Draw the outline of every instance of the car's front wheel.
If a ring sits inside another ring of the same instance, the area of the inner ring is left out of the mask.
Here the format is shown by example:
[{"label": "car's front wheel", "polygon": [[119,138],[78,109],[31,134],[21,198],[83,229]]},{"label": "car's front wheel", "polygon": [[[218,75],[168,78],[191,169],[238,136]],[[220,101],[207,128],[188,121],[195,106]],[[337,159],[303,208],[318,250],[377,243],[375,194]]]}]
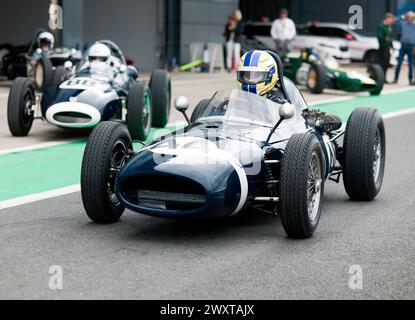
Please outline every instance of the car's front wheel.
[{"label": "car's front wheel", "polygon": [[296,134],[292,136],[287,145],[282,162],[280,184],[280,213],[283,227],[285,231],[290,238],[303,239],[311,237],[319,224],[323,202],[325,173],[324,175],[324,160],[321,146],[316,137],[308,133],[303,134]]},{"label": "car's front wheel", "polygon": [[7,116],[9,129],[12,135],[18,137],[27,136],[33,124],[36,101],[34,88],[32,82],[27,78],[19,77],[14,81],[9,94],[8,103]]},{"label": "car's front wheel", "polygon": [[54,88],[55,88],[62,83],[63,80],[68,76],[69,72],[70,71],[66,70],[63,66],[58,66],[54,71],[51,83],[51,87]]},{"label": "car's front wheel", "polygon": [[82,164],[81,179],[81,191],[83,204],[89,218],[94,222],[103,224],[114,223],[118,221],[122,215],[125,209],[120,202],[115,191],[115,182],[120,172],[127,162],[132,152],[132,141],[129,133],[127,129],[123,124],[115,122],[101,122],[93,131],[90,137],[85,150]]},{"label": "car's front wheel", "polygon": [[370,108],[359,108],[352,113],[348,121],[345,133],[344,146],[343,148],[344,152],[343,170],[344,185],[347,193],[352,200],[361,201],[371,201],[377,196],[381,189],[383,182],[385,167],[386,143],[384,122],[378,110]]}]

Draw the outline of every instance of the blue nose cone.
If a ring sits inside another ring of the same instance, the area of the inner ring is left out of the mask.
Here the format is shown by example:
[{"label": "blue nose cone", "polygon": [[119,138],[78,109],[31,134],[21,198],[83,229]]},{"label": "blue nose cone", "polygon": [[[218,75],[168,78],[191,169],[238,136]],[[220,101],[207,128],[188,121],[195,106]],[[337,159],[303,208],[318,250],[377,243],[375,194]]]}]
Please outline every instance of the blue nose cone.
[{"label": "blue nose cone", "polygon": [[140,153],[131,160],[122,171],[117,180],[116,187],[117,195],[124,206],[134,211],[147,215],[170,218],[219,218],[228,217],[238,212],[244,206],[247,196],[247,179],[242,167],[233,161],[222,157],[217,158],[204,154],[160,155],[147,150]]}]

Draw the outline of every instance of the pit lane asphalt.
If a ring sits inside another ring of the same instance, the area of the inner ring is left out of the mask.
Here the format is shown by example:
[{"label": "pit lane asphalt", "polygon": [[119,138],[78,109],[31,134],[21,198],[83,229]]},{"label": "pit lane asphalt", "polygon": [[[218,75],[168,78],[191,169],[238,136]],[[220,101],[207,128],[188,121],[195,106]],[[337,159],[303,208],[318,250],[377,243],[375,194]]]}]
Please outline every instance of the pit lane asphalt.
[{"label": "pit lane asphalt", "polygon": [[[357,203],[349,201],[342,185],[326,184],[325,205],[320,225],[313,239],[298,241],[286,239],[279,219],[253,212],[228,220],[212,222],[178,222],[147,217],[127,211],[121,222],[108,226],[92,225],[85,215],[79,193],[0,211],[0,299],[7,299],[62,299],[253,299],[415,299],[415,157],[414,114],[387,120],[387,166],[383,190],[374,203]],[[63,290],[53,291],[48,288],[49,269],[53,264],[63,267]],[[354,291],[349,288],[349,270],[352,265],[360,265],[363,269],[363,290]]]}]

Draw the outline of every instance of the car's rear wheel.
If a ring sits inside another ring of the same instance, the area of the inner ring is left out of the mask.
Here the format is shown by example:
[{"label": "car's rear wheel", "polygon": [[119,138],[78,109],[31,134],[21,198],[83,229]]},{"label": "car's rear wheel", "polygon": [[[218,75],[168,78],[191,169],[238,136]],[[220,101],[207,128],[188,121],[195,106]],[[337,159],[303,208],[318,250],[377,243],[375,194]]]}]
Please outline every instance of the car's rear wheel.
[{"label": "car's rear wheel", "polygon": [[319,223],[323,204],[324,186],[324,170],[323,166],[324,160],[320,143],[313,135],[306,133],[304,134],[296,134],[292,136],[287,145],[282,162],[280,184],[280,212],[283,227],[288,236],[292,238],[302,239],[311,237],[315,231]]},{"label": "car's rear wheel", "polygon": [[381,66],[377,64],[369,64],[368,67],[367,71],[369,75],[369,77],[377,83],[376,88],[370,91],[371,96],[372,95],[378,95],[382,92],[385,82],[385,74]]},{"label": "car's rear wheel", "polygon": [[307,80],[307,84],[306,84],[309,91],[315,94],[321,94],[324,90],[326,86],[326,71],[325,67],[321,64],[312,64],[309,71]]},{"label": "car's rear wheel", "polygon": [[118,175],[127,162],[132,151],[132,141],[129,133],[127,129],[123,124],[115,122],[101,122],[93,131],[90,137],[85,150],[83,159],[81,175],[81,191],[83,204],[89,218],[94,222],[103,224],[114,223],[118,221],[122,215],[125,209],[120,202],[115,191],[115,183]]},{"label": "car's rear wheel", "polygon": [[156,70],[152,73],[149,85],[153,99],[152,122],[152,126],[158,128],[164,128],[167,124],[169,120],[171,101],[171,78],[168,72],[161,70]]},{"label": "car's rear wheel", "polygon": [[51,86],[53,79],[54,72],[52,63],[51,62],[48,58],[44,57],[43,57],[36,63],[35,67],[34,76],[34,81],[38,90],[43,91]]},{"label": "car's rear wheel", "polygon": [[34,88],[32,83],[28,78],[19,77],[14,81],[9,94],[8,103],[7,116],[9,129],[12,135],[18,137],[27,136],[33,124],[36,101]]},{"label": "car's rear wheel", "polygon": [[386,144],[384,123],[380,114],[376,109],[368,108],[359,108],[353,112],[348,121],[345,133],[344,146],[344,159],[343,163],[344,179],[344,185],[347,193],[352,200],[361,201],[373,201],[381,189],[383,182],[385,167]]},{"label": "car's rear wheel", "polygon": [[369,50],[371,51],[366,52],[364,56],[363,61],[368,64],[380,63],[380,57],[378,51],[374,50]]},{"label": "car's rear wheel", "polygon": [[135,140],[145,141],[150,133],[152,121],[152,96],[149,87],[143,82],[136,82],[131,86],[127,100],[127,125],[130,132],[132,138]]},{"label": "car's rear wheel", "polygon": [[210,99],[202,99],[197,105],[194,110],[191,116],[191,123],[193,123],[197,121],[202,115],[204,113],[210,102]]}]

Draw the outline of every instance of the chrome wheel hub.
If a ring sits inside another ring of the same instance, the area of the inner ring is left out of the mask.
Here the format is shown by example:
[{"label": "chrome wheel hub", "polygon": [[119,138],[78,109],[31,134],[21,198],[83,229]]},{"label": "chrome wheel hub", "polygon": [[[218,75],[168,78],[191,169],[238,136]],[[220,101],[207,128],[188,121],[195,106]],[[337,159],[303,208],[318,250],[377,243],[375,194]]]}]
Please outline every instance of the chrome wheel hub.
[{"label": "chrome wheel hub", "polygon": [[30,92],[28,92],[25,97],[24,100],[24,119],[25,123],[29,123],[34,114],[34,110],[35,102]]},{"label": "chrome wheel hub", "polygon": [[310,221],[314,221],[317,218],[320,206],[321,197],[323,180],[322,179],[322,175],[320,161],[318,155],[314,152],[311,158],[309,165],[308,179],[307,188],[307,199],[308,213]]},{"label": "chrome wheel hub", "polygon": [[117,196],[115,192],[115,183],[118,176],[122,169],[125,165],[129,157],[128,153],[128,149],[123,141],[120,140],[115,143],[112,154],[108,179],[107,188],[109,198],[113,206],[117,206],[120,204]]},{"label": "chrome wheel hub", "polygon": [[143,118],[143,124],[146,131],[147,133],[151,128],[151,104],[150,97],[147,93],[145,96],[145,102],[143,106],[142,116]]},{"label": "chrome wheel hub", "polygon": [[378,130],[376,134],[374,146],[374,152],[373,171],[374,181],[377,182],[379,178],[381,169],[382,154],[382,150],[381,137],[379,130]]}]

